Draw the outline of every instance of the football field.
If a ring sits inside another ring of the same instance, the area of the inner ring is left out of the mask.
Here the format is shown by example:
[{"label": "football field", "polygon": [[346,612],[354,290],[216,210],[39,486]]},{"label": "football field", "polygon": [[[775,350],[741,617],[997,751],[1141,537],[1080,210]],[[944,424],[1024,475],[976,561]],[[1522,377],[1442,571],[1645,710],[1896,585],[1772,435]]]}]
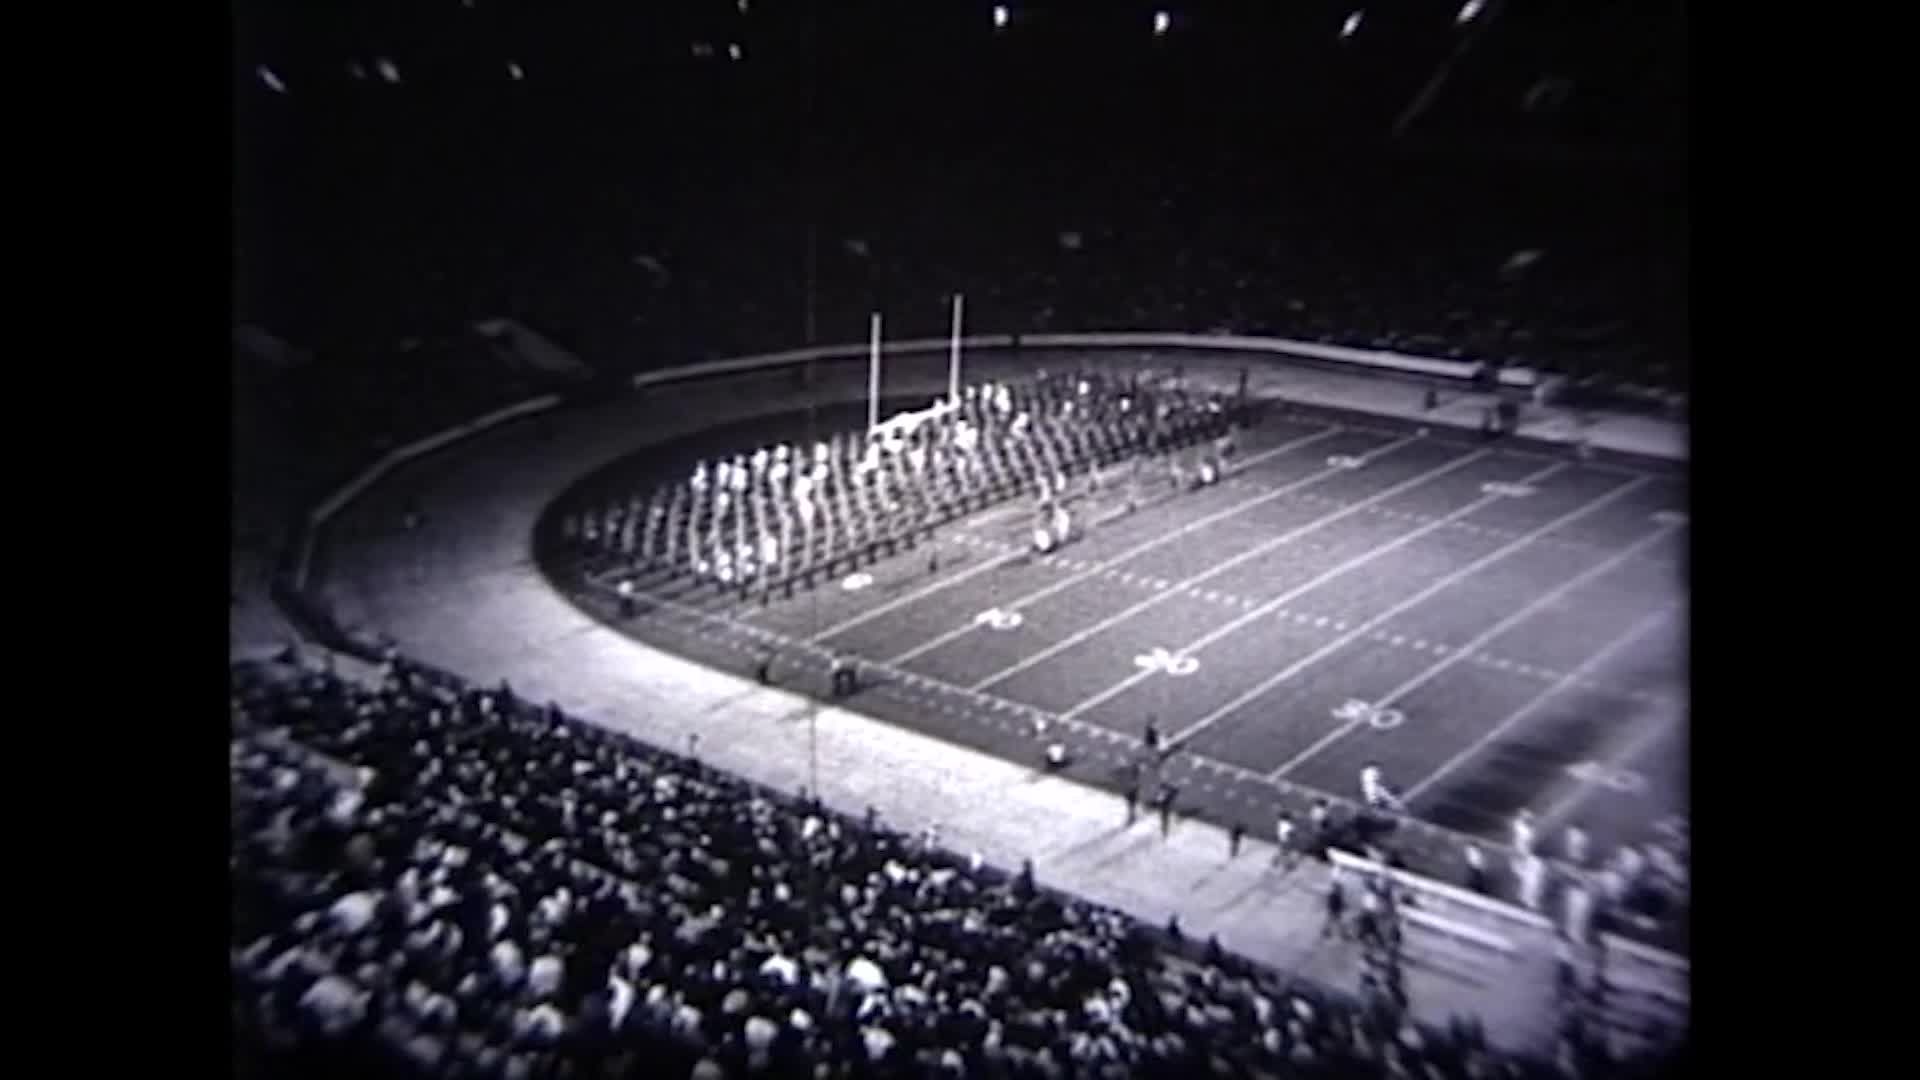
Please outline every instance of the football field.
[{"label": "football field", "polygon": [[572,582],[575,601],[639,637],[738,672],[771,655],[775,680],[811,690],[825,685],[823,650],[851,651],[864,671],[850,708],[1037,765],[1044,743],[1066,743],[1071,776],[1118,790],[1150,718],[1178,747],[1164,768],[1180,813],[1267,834],[1281,809],[1299,813],[1317,792],[1351,803],[1362,766],[1376,762],[1412,812],[1403,838],[1424,871],[1445,877],[1457,872],[1460,833],[1504,844],[1511,815],[1530,806],[1550,833],[1577,822],[1603,852],[1686,825],[1686,479],[1683,467],[1634,459],[1583,460],[1563,451],[1306,406],[1273,411],[1249,432],[1232,474],[1215,487],[1164,495],[1128,514],[1111,497],[1082,506],[1083,533],[1052,555],[1032,551],[1030,500],[1002,505],[941,530],[929,545],[841,571],[817,588],[760,602],[700,589],[657,598],[638,619],[614,619],[605,583]]}]

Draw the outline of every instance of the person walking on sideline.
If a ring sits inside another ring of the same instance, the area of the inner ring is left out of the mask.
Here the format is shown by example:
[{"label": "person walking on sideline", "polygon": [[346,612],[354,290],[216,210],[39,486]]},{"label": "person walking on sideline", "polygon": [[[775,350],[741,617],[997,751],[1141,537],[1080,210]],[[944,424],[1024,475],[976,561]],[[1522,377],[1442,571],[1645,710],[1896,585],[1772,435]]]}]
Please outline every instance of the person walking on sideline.
[{"label": "person walking on sideline", "polygon": [[1243,823],[1236,820],[1230,828],[1229,835],[1230,858],[1237,858],[1246,831]]},{"label": "person walking on sideline", "polygon": [[849,654],[837,653],[833,656],[831,666],[832,688],[833,694],[837,697],[851,696],[857,690],[857,677],[854,663]]},{"label": "person walking on sideline", "polygon": [[1325,899],[1325,918],[1320,938],[1337,937],[1342,940],[1347,940],[1349,936],[1348,929],[1344,920],[1346,901],[1343,884],[1337,874],[1329,881],[1329,887]]},{"label": "person walking on sideline", "polygon": [[1283,811],[1279,814],[1275,827],[1276,853],[1274,863],[1291,870],[1296,861],[1296,853],[1294,845],[1295,825],[1290,813]]},{"label": "person walking on sideline", "polygon": [[1171,822],[1174,802],[1177,795],[1177,789],[1173,784],[1163,782],[1159,790],[1156,800],[1160,815],[1163,839],[1170,835]]}]

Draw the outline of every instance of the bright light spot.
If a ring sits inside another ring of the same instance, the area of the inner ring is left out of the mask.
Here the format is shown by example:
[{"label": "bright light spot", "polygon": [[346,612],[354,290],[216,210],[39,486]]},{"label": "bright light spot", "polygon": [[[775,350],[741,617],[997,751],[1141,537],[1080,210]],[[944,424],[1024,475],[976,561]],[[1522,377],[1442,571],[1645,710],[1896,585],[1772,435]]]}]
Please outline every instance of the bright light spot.
[{"label": "bright light spot", "polygon": [[1355,11],[1346,18],[1341,29],[1340,36],[1343,39],[1349,38],[1358,30],[1362,23],[1364,13],[1360,11]]},{"label": "bright light spot", "polygon": [[376,62],[376,69],[382,79],[390,84],[398,84],[401,80],[400,72],[395,64],[390,60],[383,57]]},{"label": "bright light spot", "polygon": [[709,43],[702,41],[692,43],[691,49],[693,57],[700,58],[711,58],[714,54],[713,47]]},{"label": "bright light spot", "polygon": [[507,69],[510,76],[514,81],[521,81],[524,77],[524,70],[516,63],[511,61],[507,63]]},{"label": "bright light spot", "polygon": [[992,10],[993,25],[997,28],[1003,28],[1008,24],[1009,18],[1009,12],[1005,5],[996,5]]},{"label": "bright light spot", "polygon": [[749,0],[737,0],[736,6],[738,11],[743,15],[748,13],[750,5]]},{"label": "bright light spot", "polygon": [[1471,21],[1480,15],[1485,5],[1485,0],[1466,0],[1456,18],[1456,24],[1464,24]]},{"label": "bright light spot", "polygon": [[736,43],[730,43],[728,47],[728,54],[731,60],[738,61],[743,59],[743,51],[740,45]]},{"label": "bright light spot", "polygon": [[283,94],[287,93],[287,88],[274,71],[264,65],[256,67],[257,74],[265,85],[276,92]]},{"label": "bright light spot", "polygon": [[1153,24],[1153,32],[1157,35],[1163,35],[1169,30],[1171,22],[1170,15],[1164,11],[1154,13]]}]

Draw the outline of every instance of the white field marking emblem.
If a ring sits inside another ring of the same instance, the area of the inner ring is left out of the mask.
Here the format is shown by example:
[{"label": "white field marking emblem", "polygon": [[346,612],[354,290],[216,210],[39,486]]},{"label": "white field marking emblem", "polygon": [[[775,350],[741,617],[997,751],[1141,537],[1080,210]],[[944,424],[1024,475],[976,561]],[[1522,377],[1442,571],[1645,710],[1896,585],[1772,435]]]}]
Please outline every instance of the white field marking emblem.
[{"label": "white field marking emblem", "polygon": [[1196,658],[1177,655],[1163,648],[1157,647],[1148,653],[1136,656],[1134,661],[1136,665],[1149,671],[1155,671],[1174,676],[1184,676],[1193,674],[1199,666]]},{"label": "white field marking emblem", "polygon": [[842,583],[843,589],[847,591],[857,591],[871,586],[874,580],[871,574],[864,572],[857,572],[844,579]]},{"label": "white field marking emblem", "polygon": [[1664,510],[1652,514],[1652,520],[1657,524],[1668,526],[1675,526],[1687,523],[1689,517],[1684,511]]},{"label": "white field marking emblem", "polygon": [[1333,711],[1333,717],[1344,722],[1363,723],[1378,730],[1389,730],[1402,725],[1405,720],[1404,713],[1397,709],[1377,707],[1367,702],[1351,698]]},{"label": "white field marking emblem", "polygon": [[1598,762],[1588,761],[1569,766],[1565,769],[1568,775],[1584,784],[1599,785],[1624,794],[1634,794],[1644,791],[1647,785],[1644,776],[1635,772],[1612,768]]},{"label": "white field marking emblem", "polygon": [[1327,460],[1327,464],[1331,467],[1345,469],[1356,469],[1361,467],[1364,463],[1361,458],[1349,455],[1332,455]]},{"label": "white field marking emblem", "polygon": [[975,625],[983,625],[999,631],[1005,631],[1015,629],[1023,623],[1023,616],[1016,611],[993,608],[980,612],[974,619]]},{"label": "white field marking emblem", "polygon": [[1519,484],[1495,482],[1482,485],[1483,494],[1515,498],[1524,498],[1535,494],[1537,489],[1531,486]]}]

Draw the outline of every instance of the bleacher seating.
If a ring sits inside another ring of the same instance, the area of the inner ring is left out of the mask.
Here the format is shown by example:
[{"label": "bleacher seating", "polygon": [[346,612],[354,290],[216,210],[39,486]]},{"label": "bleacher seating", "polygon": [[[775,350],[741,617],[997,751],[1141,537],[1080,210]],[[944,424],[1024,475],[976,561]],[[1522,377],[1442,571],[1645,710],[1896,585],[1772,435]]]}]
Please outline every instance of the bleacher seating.
[{"label": "bleacher seating", "polygon": [[815,1075],[1060,1077],[1213,1075],[1547,1077],[1547,1067],[1491,1052],[1470,1023],[1439,1033],[1323,993],[1212,950],[1196,963],[1124,916],[1036,888],[1028,872],[1007,876],[867,821],[860,823],[515,699],[509,687],[484,692],[440,681],[396,659],[376,689],[309,672],[267,681],[236,668],[232,712],[233,964],[240,1057],[265,1075],[387,1074],[518,1077]]}]

